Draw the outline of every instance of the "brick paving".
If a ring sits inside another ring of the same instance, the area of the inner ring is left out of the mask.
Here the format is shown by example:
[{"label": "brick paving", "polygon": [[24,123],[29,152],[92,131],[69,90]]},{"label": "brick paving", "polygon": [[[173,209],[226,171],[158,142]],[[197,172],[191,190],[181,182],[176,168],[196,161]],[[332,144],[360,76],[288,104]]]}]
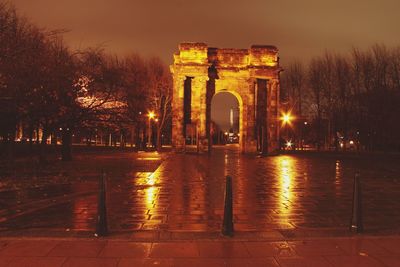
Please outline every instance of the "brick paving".
[{"label": "brick paving", "polygon": [[[80,165],[74,171],[83,177],[73,182],[18,190],[1,192],[0,235],[53,235],[73,235],[79,232],[93,234],[97,209],[97,180],[101,169],[105,169],[108,177],[108,189],[107,198],[109,225],[112,232],[141,232],[154,231],[161,235],[193,232],[219,234],[223,211],[224,177],[230,174],[233,178],[235,231],[257,234],[272,231],[277,235],[287,237],[328,236],[347,236],[351,210],[353,178],[356,172],[360,173],[363,188],[364,226],[368,234],[392,234],[400,232],[400,211],[397,206],[400,195],[400,166],[398,159],[382,156],[354,156],[309,154],[287,155],[259,158],[239,154],[236,150],[216,149],[212,155],[181,154],[131,153],[92,156],[73,163]],[[96,166],[96,172],[85,169],[85,160]]]},{"label": "brick paving", "polygon": [[300,267],[304,266],[359,267],[370,267],[374,266],[387,267],[398,267],[400,263],[400,236],[354,236],[343,238],[324,238],[265,241],[257,241],[219,238],[214,240],[186,240],[162,242],[141,242],[129,239],[120,240],[104,239],[8,239],[4,238],[0,239],[0,266],[36,267],[97,266],[120,266],[214,266],[249,266],[253,267],[262,266],[286,267],[293,266]]},{"label": "brick paving", "polygon": [[[260,158],[240,154],[229,149],[216,149],[211,156],[188,153],[184,154],[128,153],[97,155],[79,159],[60,171],[48,170],[33,177],[21,175],[18,188],[2,187],[5,183],[0,184],[0,266],[52,266],[219,266],[324,266],[383,266],[387,267],[400,266],[400,211],[397,206],[400,195],[400,166],[398,158],[382,156],[360,156],[309,154],[284,155]],[[106,171],[108,184],[107,200],[110,235],[106,238],[93,238],[97,206],[97,181],[102,169]],[[365,233],[361,235],[353,235],[347,230],[350,218],[353,178],[356,172],[361,174],[363,193],[363,214]],[[233,176],[234,214],[235,234],[233,238],[223,238],[220,233],[223,210],[224,178],[227,174]]]}]

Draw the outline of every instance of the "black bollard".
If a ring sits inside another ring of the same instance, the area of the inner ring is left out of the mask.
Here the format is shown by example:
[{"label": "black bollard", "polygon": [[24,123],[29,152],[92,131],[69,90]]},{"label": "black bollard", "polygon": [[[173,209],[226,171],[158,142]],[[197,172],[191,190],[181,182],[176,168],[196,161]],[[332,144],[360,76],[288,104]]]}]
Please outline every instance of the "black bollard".
[{"label": "black bollard", "polygon": [[98,205],[97,214],[96,235],[98,236],[106,236],[108,233],[107,220],[106,199],[106,175],[104,171],[103,171],[99,181],[99,186]]},{"label": "black bollard", "polygon": [[350,231],[354,232],[359,233],[363,232],[362,211],[362,196],[361,185],[359,175],[357,172],[354,177],[353,199],[352,214],[352,216],[350,226]]},{"label": "black bollard", "polygon": [[225,191],[224,210],[222,230],[222,234],[226,236],[233,236],[234,232],[233,219],[233,206],[232,185],[232,179],[230,176],[226,176],[226,186]]}]

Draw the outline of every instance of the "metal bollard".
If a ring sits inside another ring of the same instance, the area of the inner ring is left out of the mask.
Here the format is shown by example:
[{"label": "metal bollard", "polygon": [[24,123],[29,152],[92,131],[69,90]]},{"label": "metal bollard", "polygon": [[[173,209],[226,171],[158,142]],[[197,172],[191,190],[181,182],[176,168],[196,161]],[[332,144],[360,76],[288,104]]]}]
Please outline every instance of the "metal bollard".
[{"label": "metal bollard", "polygon": [[99,181],[99,187],[98,204],[97,215],[96,232],[96,236],[106,236],[108,233],[107,219],[106,200],[106,175],[104,171],[102,171],[102,174]]},{"label": "metal bollard", "polygon": [[362,211],[362,196],[361,185],[359,175],[357,172],[354,177],[353,201],[352,212],[352,214],[350,226],[350,231],[354,232],[359,233],[363,232]]},{"label": "metal bollard", "polygon": [[222,234],[226,236],[233,236],[234,232],[233,219],[233,206],[232,185],[232,179],[230,176],[226,176],[225,201],[224,199],[224,212],[222,230]]}]

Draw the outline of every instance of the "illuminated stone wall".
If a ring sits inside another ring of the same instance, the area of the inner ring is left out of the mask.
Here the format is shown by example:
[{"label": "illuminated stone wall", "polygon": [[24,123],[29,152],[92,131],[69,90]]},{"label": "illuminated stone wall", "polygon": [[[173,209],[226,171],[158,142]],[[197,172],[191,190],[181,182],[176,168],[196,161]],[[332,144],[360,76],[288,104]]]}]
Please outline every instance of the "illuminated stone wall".
[{"label": "illuminated stone wall", "polygon": [[[273,46],[253,46],[249,49],[225,49],[211,48],[203,43],[180,43],[178,52],[174,54],[174,63],[171,67],[174,83],[172,109],[173,117],[172,140],[174,148],[179,151],[184,149],[184,82],[187,77],[191,77],[191,127],[195,127],[198,131],[200,151],[208,150],[208,125],[211,120],[210,116],[211,100],[213,95],[222,91],[231,93],[238,98],[240,113],[239,119],[240,139],[240,148],[242,152],[249,153],[260,151],[270,153],[279,150],[279,125],[278,121],[279,103],[279,73],[281,69],[279,65],[277,48]],[[267,81],[265,102],[263,106],[266,110],[261,123],[256,121],[256,105],[262,105],[257,98],[258,83],[256,79],[262,79]]]}]

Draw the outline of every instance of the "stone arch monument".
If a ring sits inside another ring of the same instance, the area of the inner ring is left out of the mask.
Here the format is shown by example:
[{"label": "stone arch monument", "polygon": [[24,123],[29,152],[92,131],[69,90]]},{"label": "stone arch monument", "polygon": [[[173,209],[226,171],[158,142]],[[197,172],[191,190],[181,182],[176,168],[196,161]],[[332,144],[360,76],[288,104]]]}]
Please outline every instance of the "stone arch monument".
[{"label": "stone arch monument", "polygon": [[282,69],[279,66],[278,50],[275,46],[261,45],[255,45],[248,49],[222,49],[209,47],[204,43],[180,43],[178,52],[174,54],[174,64],[170,66],[173,77],[172,128],[172,144],[175,150],[184,150],[186,146],[186,137],[189,131],[195,130],[196,134],[197,150],[206,151],[211,149],[210,127],[211,121],[211,101],[214,94],[223,91],[232,93],[238,99],[239,107],[239,116],[240,150],[245,153],[272,153],[279,150],[279,74]]}]

